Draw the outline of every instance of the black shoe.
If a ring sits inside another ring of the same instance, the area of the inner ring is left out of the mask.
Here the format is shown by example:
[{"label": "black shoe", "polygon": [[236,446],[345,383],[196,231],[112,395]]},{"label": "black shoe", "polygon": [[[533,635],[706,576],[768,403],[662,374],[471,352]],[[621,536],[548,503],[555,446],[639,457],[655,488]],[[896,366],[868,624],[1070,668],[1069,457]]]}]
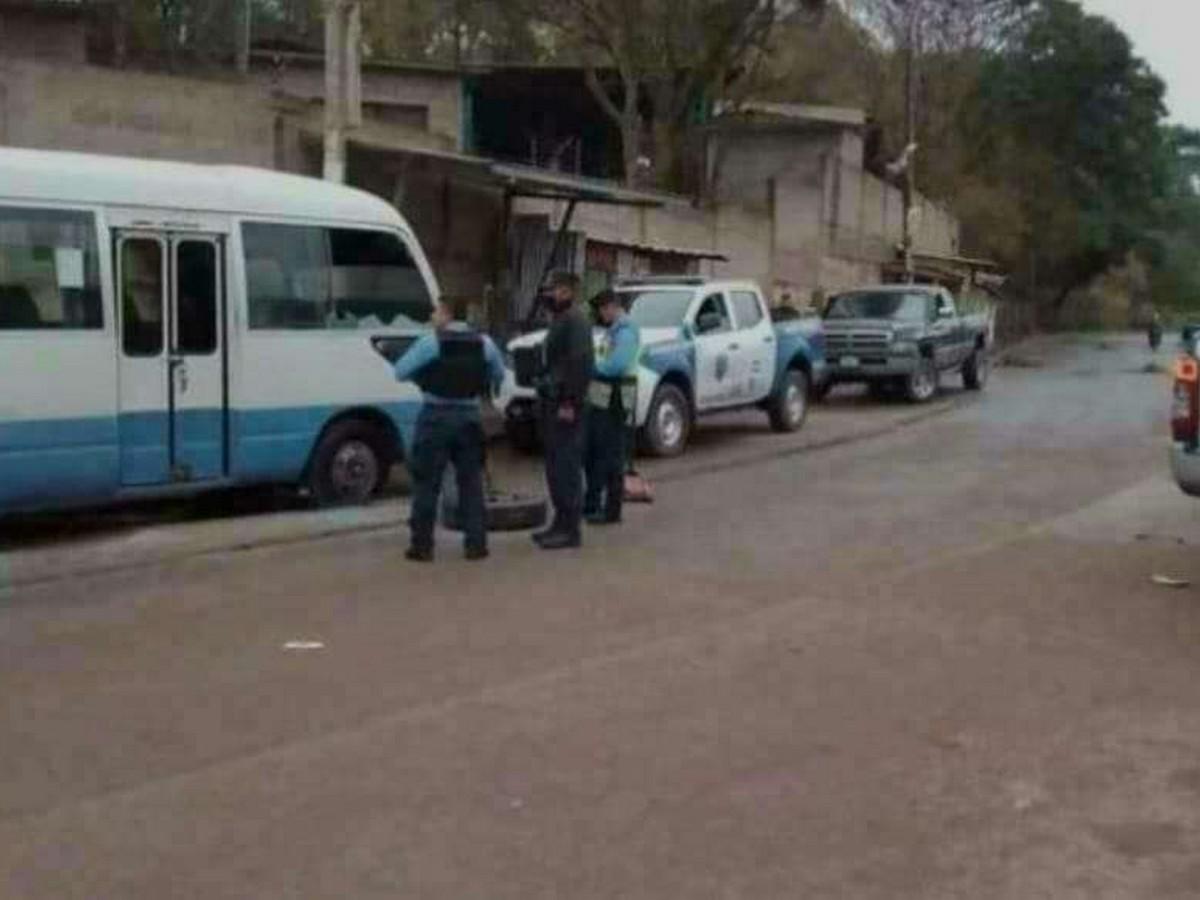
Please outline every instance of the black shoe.
[{"label": "black shoe", "polygon": [[405,554],[405,558],[410,561],[424,563],[432,562],[434,557],[432,549],[425,549],[414,547],[410,547]]},{"label": "black shoe", "polygon": [[603,526],[620,524],[621,520],[620,516],[615,517],[604,513],[595,513],[584,517],[587,523],[594,526]]},{"label": "black shoe", "polygon": [[469,561],[478,561],[486,559],[491,555],[487,548],[467,548],[464,553],[465,559]]},{"label": "black shoe", "polygon": [[552,527],[532,535],[532,540],[540,546],[546,539],[559,534],[559,529]]},{"label": "black shoe", "polygon": [[553,550],[579,548],[582,544],[580,535],[573,535],[562,532],[558,532],[547,536],[538,542],[542,549],[547,550]]}]

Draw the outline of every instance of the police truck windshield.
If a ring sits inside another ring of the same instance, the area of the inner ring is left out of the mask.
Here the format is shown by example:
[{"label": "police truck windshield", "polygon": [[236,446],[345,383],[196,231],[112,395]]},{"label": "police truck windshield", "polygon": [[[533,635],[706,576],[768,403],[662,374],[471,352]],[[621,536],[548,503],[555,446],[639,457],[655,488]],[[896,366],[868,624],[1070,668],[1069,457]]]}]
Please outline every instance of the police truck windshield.
[{"label": "police truck windshield", "polygon": [[694,295],[693,290],[671,289],[651,289],[622,292],[620,296],[633,321],[641,328],[676,328],[682,326],[686,314]]}]

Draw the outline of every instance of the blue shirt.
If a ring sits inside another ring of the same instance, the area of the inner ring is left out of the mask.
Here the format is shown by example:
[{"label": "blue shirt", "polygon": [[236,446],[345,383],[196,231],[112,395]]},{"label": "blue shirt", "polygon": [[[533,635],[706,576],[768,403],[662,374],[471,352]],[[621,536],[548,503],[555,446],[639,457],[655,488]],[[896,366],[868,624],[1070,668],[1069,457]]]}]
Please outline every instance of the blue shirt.
[{"label": "blue shirt", "polygon": [[595,360],[594,372],[597,377],[611,379],[623,377],[636,360],[640,345],[640,329],[627,315],[623,314],[608,328],[608,338],[610,346],[607,354]]},{"label": "blue shirt", "polygon": [[[396,363],[394,369],[396,379],[401,382],[410,381],[424,368],[438,359],[440,355],[440,344],[436,332],[421,337]],[[499,391],[505,377],[505,367],[502,354],[490,337],[482,334],[488,376],[493,392]],[[451,407],[479,408],[479,398],[454,399],[423,393],[424,402],[430,405]],[[447,330],[460,331],[470,330],[467,325],[456,322],[447,326]]]}]

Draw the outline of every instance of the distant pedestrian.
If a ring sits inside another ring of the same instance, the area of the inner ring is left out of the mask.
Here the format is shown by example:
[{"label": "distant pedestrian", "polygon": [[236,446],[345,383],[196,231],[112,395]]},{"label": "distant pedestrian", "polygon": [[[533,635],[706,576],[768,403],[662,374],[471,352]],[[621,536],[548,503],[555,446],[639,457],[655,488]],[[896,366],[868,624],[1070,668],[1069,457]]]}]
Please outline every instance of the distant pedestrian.
[{"label": "distant pedestrian", "polygon": [[1156,352],[1159,348],[1161,344],[1163,335],[1163,329],[1161,317],[1157,310],[1153,310],[1151,320],[1148,327],[1148,338],[1151,350]]},{"label": "distant pedestrian", "polygon": [[503,358],[493,341],[458,319],[446,301],[440,301],[435,308],[432,321],[435,331],[417,341],[394,366],[397,381],[415,381],[422,391],[423,405],[417,422],[410,463],[414,487],[410,522],[411,542],[406,558],[420,563],[433,560],[435,528],[439,496],[447,465],[452,464],[456,472],[466,557],[472,561],[488,557],[483,479],[484,445],[480,405],[483,396],[500,389],[505,373]]},{"label": "distant pedestrian", "polygon": [[604,340],[595,363],[592,382],[588,392],[586,418],[586,492],[584,502],[584,516],[591,525],[615,524],[621,522],[627,457],[627,430],[636,413],[637,393],[637,370],[640,351],[640,329],[626,313],[616,293],[607,289],[593,300],[600,324],[605,327]]},{"label": "distant pedestrian", "polygon": [[553,319],[544,343],[544,371],[538,381],[547,483],[555,515],[549,529],[534,535],[534,541],[546,551],[578,547],[581,543],[584,431],[584,401],[591,381],[594,355],[591,323],[577,303],[580,280],[572,273],[557,273],[552,280],[551,306]]}]

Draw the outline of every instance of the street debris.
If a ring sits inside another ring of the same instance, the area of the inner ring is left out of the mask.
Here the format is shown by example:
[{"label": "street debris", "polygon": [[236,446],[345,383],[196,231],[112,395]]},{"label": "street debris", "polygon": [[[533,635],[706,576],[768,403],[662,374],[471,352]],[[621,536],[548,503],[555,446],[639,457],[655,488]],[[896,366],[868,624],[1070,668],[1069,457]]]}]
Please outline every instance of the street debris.
[{"label": "street debris", "polygon": [[325,648],[325,644],[319,641],[299,640],[287,641],[283,646],[283,649],[289,651],[310,651],[321,650]]},{"label": "street debris", "polygon": [[1159,574],[1155,574],[1151,577],[1151,581],[1156,585],[1175,589],[1182,589],[1190,586],[1190,581]]},{"label": "street debris", "polygon": [[998,367],[1013,368],[1037,369],[1045,366],[1045,362],[1041,359],[1035,357],[1027,356],[1015,352],[1006,354],[997,361]]}]

